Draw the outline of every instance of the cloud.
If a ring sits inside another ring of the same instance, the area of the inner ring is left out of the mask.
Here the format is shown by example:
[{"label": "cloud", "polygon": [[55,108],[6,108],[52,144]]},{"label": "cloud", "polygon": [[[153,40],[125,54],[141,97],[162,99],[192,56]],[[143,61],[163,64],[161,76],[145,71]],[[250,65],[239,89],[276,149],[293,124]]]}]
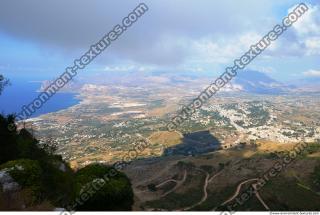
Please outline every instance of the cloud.
[{"label": "cloud", "polygon": [[[239,41],[237,35],[245,35],[249,29],[253,32],[262,32],[272,26],[276,19],[276,12],[274,8],[282,7],[297,1],[293,0],[276,1],[262,0],[258,1],[252,0],[243,0],[239,3],[233,0],[224,0],[217,1],[205,0],[200,3],[196,0],[191,0],[187,2],[180,0],[146,0],[145,2],[151,9],[129,29],[98,59],[99,63],[105,64],[112,63],[120,59],[131,61],[142,64],[159,65],[180,65],[195,57],[194,48],[191,44],[201,43],[210,45],[210,41],[204,42],[208,37],[212,42],[209,52],[214,58],[215,44],[218,50],[226,44],[243,45],[245,41]],[[25,40],[35,43],[48,52],[60,52],[64,54],[77,53],[84,51],[93,43],[117,24],[140,2],[136,0],[118,1],[109,1],[95,0],[91,1],[77,0],[59,0],[46,2],[39,0],[20,1],[16,0],[1,0],[0,5],[0,31],[19,39]],[[222,55],[233,55],[233,51],[238,51],[238,47],[228,45],[223,51]],[[230,41],[216,41],[220,38],[230,38]],[[223,61],[223,59],[216,60]]]},{"label": "cloud", "polygon": [[103,70],[107,72],[127,72],[131,71],[140,72],[152,71],[154,68],[154,67],[138,65],[129,64],[127,65],[122,65],[106,66]]},{"label": "cloud", "polygon": [[[310,55],[320,55],[320,37],[313,37],[305,39],[305,45],[307,49],[307,54]],[[320,30],[320,25],[319,28]]]},{"label": "cloud", "polygon": [[210,38],[205,38],[190,42],[193,54],[203,62],[208,63],[229,63],[233,62],[235,58],[238,58],[246,52],[248,51],[251,45],[257,43],[263,36],[255,32],[246,32],[246,33],[231,37],[231,36],[218,39]]},{"label": "cloud", "polygon": [[[290,57],[315,56],[320,55],[320,18],[320,6],[315,4],[307,4],[309,9],[306,13],[301,16],[291,27],[268,48],[263,55],[263,57],[283,57],[281,58]],[[295,9],[298,4],[295,4],[287,10],[287,14],[291,12]],[[273,24],[279,23],[279,19],[278,21]]]},{"label": "cloud", "polygon": [[[135,71],[163,71],[170,72],[189,71],[207,74],[219,75],[221,71],[248,50],[250,46],[258,41],[286,15],[288,8],[299,3],[299,0],[244,0],[240,1],[228,0],[204,0],[200,2],[196,0],[144,0],[149,7],[149,11],[145,14],[102,54],[87,69],[101,72],[120,73]],[[38,67],[43,68],[49,66],[54,71],[62,71],[68,64],[83,53],[94,43],[121,21],[141,1],[135,0],[112,1],[96,0],[89,1],[81,0],[57,0],[53,1],[33,0],[26,1],[10,0],[0,0],[0,40],[2,55],[0,53],[0,65],[13,65],[12,71],[16,71],[17,66],[24,69]],[[309,68],[318,68],[315,58],[320,55],[319,38],[319,0],[308,0],[311,10],[289,29],[260,56],[253,63],[257,69],[274,76],[283,74],[284,79],[288,76],[289,71],[301,74]],[[3,39],[2,33],[15,42],[9,43]],[[26,73],[40,72],[29,69]],[[28,44],[28,47],[22,48],[21,44]],[[36,47],[32,50],[29,46]]]},{"label": "cloud", "polygon": [[314,5],[308,4],[309,9],[293,26],[294,33],[296,34],[295,40],[296,40],[294,45],[299,47],[301,52],[306,55],[319,55],[320,53],[320,30],[319,32],[320,26],[320,6],[318,5]]},{"label": "cloud", "polygon": [[252,70],[256,70],[260,72],[264,73],[268,75],[276,73],[276,69],[272,67],[268,66],[270,67],[258,66],[250,66],[249,68]]},{"label": "cloud", "polygon": [[[320,34],[319,30],[320,24],[320,16],[319,11],[320,13],[320,9],[319,5],[315,5],[307,4],[308,8],[309,8],[307,12],[301,17],[299,19],[296,23],[294,23],[293,27],[296,33],[300,36],[319,36]],[[288,10],[288,12],[294,10],[292,9],[296,7],[296,5]]]},{"label": "cloud", "polygon": [[320,70],[310,70],[303,73],[303,74],[308,77],[320,77]]}]

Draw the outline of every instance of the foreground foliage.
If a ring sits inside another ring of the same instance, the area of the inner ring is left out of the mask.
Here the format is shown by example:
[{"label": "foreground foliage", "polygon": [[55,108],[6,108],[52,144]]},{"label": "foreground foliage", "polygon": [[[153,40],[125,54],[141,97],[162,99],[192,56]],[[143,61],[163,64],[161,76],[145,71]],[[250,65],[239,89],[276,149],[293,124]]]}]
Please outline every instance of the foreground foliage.
[{"label": "foreground foliage", "polygon": [[[85,186],[95,180],[101,178],[111,170],[111,167],[95,164],[86,167],[76,172],[73,171],[61,156],[55,155],[51,147],[45,144],[40,144],[27,129],[22,129],[19,131],[16,129],[8,129],[9,125],[14,123],[14,116],[4,116],[0,115],[0,137],[1,141],[0,146],[0,210],[51,210],[57,207],[62,208],[66,208],[78,197]],[[133,203],[133,193],[130,181],[125,174],[112,169],[116,174],[108,180],[102,188],[95,191],[95,194],[81,205],[80,204],[75,210],[130,210]]]}]

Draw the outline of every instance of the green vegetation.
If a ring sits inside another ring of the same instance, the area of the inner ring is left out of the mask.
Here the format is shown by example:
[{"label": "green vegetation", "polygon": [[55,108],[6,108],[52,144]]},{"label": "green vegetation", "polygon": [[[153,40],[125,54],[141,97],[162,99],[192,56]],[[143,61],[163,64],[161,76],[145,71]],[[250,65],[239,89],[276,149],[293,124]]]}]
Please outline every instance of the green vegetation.
[{"label": "green vegetation", "polygon": [[[34,209],[43,210],[51,210],[56,207],[62,208],[67,208],[81,193],[84,189],[86,184],[100,178],[112,170],[113,174],[100,189],[96,190],[93,196],[75,209],[100,210],[130,210],[133,203],[133,194],[130,182],[126,175],[110,167],[94,164],[81,169],[77,172],[72,171],[68,164],[59,155],[55,155],[56,146],[45,143],[41,143],[27,130],[23,128],[19,131],[15,126],[15,115],[6,116],[0,115],[0,170],[1,174],[0,193],[0,210],[30,210]],[[0,95],[3,90],[10,82],[0,74]]]},{"label": "green vegetation", "polygon": [[[131,187],[131,183],[125,174],[118,172],[114,172],[114,169],[100,164],[92,164],[94,165],[87,166],[81,169],[76,173],[75,178],[76,190],[77,196],[82,196],[82,194],[86,192],[89,193],[89,186],[93,181],[98,180],[103,183],[100,189],[96,189],[93,195],[86,201],[82,204],[77,205],[76,210],[95,211],[99,211],[103,210],[114,211],[126,211],[131,210],[131,206],[133,205],[133,191]],[[104,176],[109,176],[105,181]]]},{"label": "green vegetation", "polygon": [[269,206],[271,210],[277,210],[281,211],[284,210],[289,211],[316,210],[320,210],[319,203],[320,199],[320,195],[312,191],[307,189],[300,185],[296,179],[290,178],[280,177],[282,178],[276,178],[267,183],[261,192],[261,196]]},{"label": "green vegetation", "polygon": [[188,170],[190,170],[196,167],[195,166],[192,162],[180,161],[178,161],[177,164],[178,168],[182,169],[183,171],[183,169]]},{"label": "green vegetation", "polygon": [[[11,123],[14,123],[14,116],[5,117],[0,114],[0,131],[2,142],[0,146],[0,159],[1,169],[7,169],[11,167],[14,169],[8,172],[23,189],[26,187],[31,189],[33,199],[32,204],[36,204],[46,200],[48,200],[54,205],[61,206],[66,202],[72,200],[72,183],[73,173],[66,163],[62,160],[61,156],[55,155],[51,153],[51,148],[45,144],[41,146],[37,140],[25,129],[18,131],[15,129],[9,130],[8,127]],[[25,170],[21,171],[15,167],[20,167]]]},{"label": "green vegetation", "polygon": [[229,210],[228,209],[221,206],[221,204],[233,194],[236,189],[237,186],[235,185],[233,186],[224,187],[222,190],[218,190],[215,192],[209,192],[208,194],[208,198],[201,204],[195,207],[190,209],[190,211],[207,211],[212,210],[215,208],[217,209],[215,210],[225,211]]},{"label": "green vegetation", "polygon": [[7,173],[13,178],[15,182],[17,182],[22,189],[27,189],[30,191],[32,199],[31,202],[38,202],[36,201],[40,198],[42,190],[41,191],[42,186],[42,182],[41,178],[42,172],[41,168],[38,162],[36,161],[25,159],[22,159],[18,160],[10,161],[4,164],[0,165],[0,170]]},{"label": "green vegetation", "polygon": [[264,109],[263,106],[258,106],[252,105],[254,106],[249,106],[248,111],[250,111],[250,114],[248,114],[249,117],[253,119],[253,126],[262,126],[266,124],[266,123],[270,118],[269,112]]},{"label": "green vegetation", "polygon": [[315,167],[314,170],[313,175],[312,173],[313,185],[318,192],[320,192],[320,165],[319,165]]},{"label": "green vegetation", "polygon": [[310,154],[318,152],[320,152],[320,144],[318,143],[311,143],[313,144],[308,144],[308,146],[304,149],[305,153]]},{"label": "green vegetation", "polygon": [[179,193],[173,192],[169,194],[164,198],[156,199],[158,200],[150,201],[146,202],[146,207],[149,208],[163,209],[170,210],[176,210],[182,208],[187,207],[195,203],[201,199],[201,195],[202,193],[197,188],[193,188],[183,193]]},{"label": "green vegetation", "polygon": [[154,184],[148,184],[147,186],[148,190],[150,190],[152,192],[156,192],[157,190],[156,185]]},{"label": "green vegetation", "polygon": [[0,96],[5,87],[9,85],[10,84],[9,80],[4,77],[4,76],[0,74]]},{"label": "green vegetation", "polygon": [[210,174],[211,174],[216,171],[214,166],[206,165],[201,165],[200,168],[201,169],[209,173]]},{"label": "green vegetation", "polygon": [[166,183],[159,188],[157,188],[157,191],[161,191],[162,193],[166,193],[174,189],[177,185],[177,183],[172,181],[170,181]]},{"label": "green vegetation", "polygon": [[[0,171],[8,174],[19,186],[19,190],[3,190],[1,183],[0,189],[0,205],[0,209],[6,210],[11,208],[15,210],[32,208],[45,202],[50,202],[46,209],[52,209],[55,207],[67,207],[77,197],[81,194],[82,187],[94,180],[102,177],[112,169],[116,174],[108,180],[104,186],[95,192],[96,193],[82,205],[77,208],[79,210],[130,210],[133,203],[133,194],[130,181],[124,174],[106,166],[94,164],[81,169],[76,173],[72,171],[68,164],[64,162],[60,156],[54,154],[55,146],[51,146],[47,144],[41,144],[25,129],[17,130],[16,128],[8,129],[9,125],[14,123],[14,116],[4,116],[0,115],[0,135],[1,139],[0,152]],[[8,208],[3,202],[18,201],[15,207]],[[24,199],[28,199],[28,202],[16,198],[16,192]],[[27,190],[28,197],[24,196]]]},{"label": "green vegetation", "polygon": [[191,205],[196,203],[201,200],[203,193],[202,189],[199,187],[203,187],[203,183],[205,179],[205,175],[197,173],[198,174],[188,174],[186,181],[181,185],[180,189],[177,189],[177,191],[172,192],[167,195],[166,196],[156,200],[151,201],[147,201],[145,206],[148,208],[162,209],[171,210],[175,210],[187,207]]}]

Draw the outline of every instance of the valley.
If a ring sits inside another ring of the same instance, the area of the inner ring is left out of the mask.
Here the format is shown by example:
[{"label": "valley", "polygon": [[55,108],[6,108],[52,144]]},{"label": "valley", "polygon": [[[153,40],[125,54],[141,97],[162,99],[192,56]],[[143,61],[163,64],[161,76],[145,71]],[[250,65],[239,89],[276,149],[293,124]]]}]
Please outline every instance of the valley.
[{"label": "valley", "polygon": [[[139,86],[132,86],[122,82],[117,85],[99,84],[85,84],[77,90],[80,103],[67,109],[28,120],[25,125],[34,132],[40,142],[49,142],[57,147],[57,153],[70,163],[72,169],[78,169],[93,163],[102,163],[108,165],[124,160],[129,151],[135,149],[140,141],[147,141],[149,146],[135,153],[130,164],[123,170],[132,181],[135,197],[134,210],[227,210],[227,206],[234,205],[246,189],[255,189],[258,178],[299,143],[304,142],[312,145],[310,150],[297,158],[294,163],[247,200],[245,204],[236,205],[235,210],[283,210],[294,208],[294,203],[282,197],[289,191],[296,195],[303,195],[311,201],[320,201],[319,189],[311,180],[314,168],[319,164],[320,149],[319,145],[320,135],[320,127],[319,94],[296,91],[268,94],[263,94],[234,90],[233,86],[229,86],[227,91],[221,91],[175,131],[166,131],[166,125],[180,107],[189,102],[197,93],[199,89],[205,87],[206,79],[186,79],[178,83],[168,78],[166,87],[162,87],[164,79],[159,83],[152,78],[141,82]],[[280,194],[271,192],[276,187],[282,187],[284,182],[287,186]],[[311,210],[319,209],[317,204],[309,204],[304,207]]]}]

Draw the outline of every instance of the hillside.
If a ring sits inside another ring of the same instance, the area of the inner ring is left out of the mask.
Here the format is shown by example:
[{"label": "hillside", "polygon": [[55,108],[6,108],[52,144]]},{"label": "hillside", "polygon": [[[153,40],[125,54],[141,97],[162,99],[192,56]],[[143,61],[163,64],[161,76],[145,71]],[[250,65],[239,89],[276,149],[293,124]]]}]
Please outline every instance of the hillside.
[{"label": "hillside", "polygon": [[[183,157],[179,156],[170,156],[136,161],[125,170],[132,182],[136,200],[134,206],[135,210],[205,210],[228,210],[228,206],[232,206],[234,210],[250,211],[281,210],[319,210],[320,193],[319,178],[320,159],[319,155],[320,149],[319,144],[310,143],[298,153],[296,158],[286,166],[283,161],[284,157],[297,149],[297,144],[281,144],[269,142],[258,142],[257,145],[243,145],[236,148],[214,152],[203,155]],[[270,175],[270,169],[278,163],[284,164],[275,176]],[[253,186],[258,186],[262,178],[266,179],[257,192],[252,195]],[[243,195],[247,195],[245,201]],[[242,205],[236,202],[243,202]]]},{"label": "hillside", "polygon": [[29,131],[24,128],[20,130],[12,129],[8,130],[9,124],[14,123],[14,116],[7,117],[0,115],[0,137],[1,141],[0,148],[0,210],[59,210],[111,210],[130,210],[133,203],[133,195],[130,181],[125,174],[118,171],[113,167],[97,164],[88,165],[84,168],[77,171],[72,170],[60,155],[55,155],[55,146],[44,143],[40,144]]}]

